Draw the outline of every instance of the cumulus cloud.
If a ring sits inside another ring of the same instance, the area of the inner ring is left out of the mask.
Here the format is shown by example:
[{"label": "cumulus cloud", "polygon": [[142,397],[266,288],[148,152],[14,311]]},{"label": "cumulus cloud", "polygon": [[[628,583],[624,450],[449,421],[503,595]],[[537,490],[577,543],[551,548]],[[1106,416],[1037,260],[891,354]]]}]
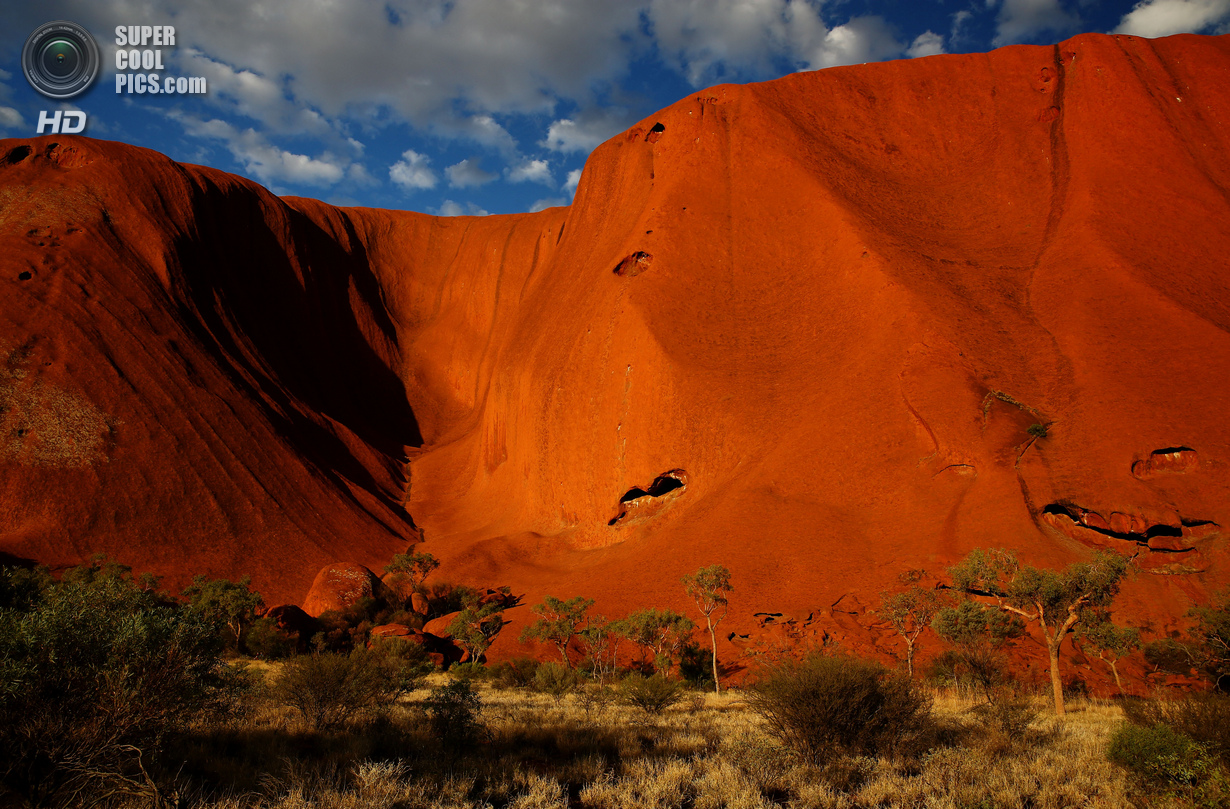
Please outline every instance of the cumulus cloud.
[{"label": "cumulus cloud", "polygon": [[475,187],[483,185],[497,178],[497,175],[482,170],[479,158],[468,158],[446,168],[445,172],[448,178],[450,187],[458,188]]},{"label": "cumulus cloud", "polygon": [[1057,36],[1065,36],[1078,30],[1081,24],[1079,17],[1065,10],[1059,0],[1005,0],[997,18],[996,34],[992,42],[995,47],[1028,41],[1046,34]]},{"label": "cumulus cloud", "polygon": [[579,184],[582,173],[582,169],[575,169],[568,173],[564,186],[564,190],[574,194]]},{"label": "cumulus cloud", "polygon": [[349,160],[326,152],[315,158],[281,149],[273,144],[262,134],[250,128],[242,130],[227,122],[219,119],[206,120],[174,110],[167,113],[168,117],[178,121],[190,136],[221,141],[236,160],[243,165],[246,171],[266,184],[285,182],[315,186],[328,186],[336,184],[346,176],[351,164]]},{"label": "cumulus cloud", "polygon": [[464,215],[475,216],[483,216],[490,215],[488,211],[471,202],[467,202],[463,204],[455,201],[446,199],[434,212],[440,216],[460,216]]},{"label": "cumulus cloud", "polygon": [[406,150],[400,159],[390,167],[389,176],[392,182],[406,190],[427,189],[433,188],[437,185],[438,179],[434,171],[429,167],[430,159],[426,156],[411,150]]},{"label": "cumulus cloud", "polygon": [[594,110],[573,117],[555,120],[549,125],[546,138],[539,144],[551,150],[565,153],[580,152],[588,153],[600,144],[626,128],[632,123],[626,111],[602,111]]},{"label": "cumulus cloud", "polygon": [[537,212],[552,207],[564,206],[568,204],[567,199],[555,197],[537,200],[529,207],[529,212]]},{"label": "cumulus cloud", "polygon": [[0,129],[17,128],[25,128],[25,120],[18,110],[14,108],[5,106],[0,106]]},{"label": "cumulus cloud", "polygon": [[554,187],[555,181],[546,160],[528,160],[518,165],[510,168],[506,173],[507,180],[514,183],[533,182]]},{"label": "cumulus cloud", "polygon": [[929,30],[916,37],[910,46],[906,51],[906,55],[911,58],[915,58],[941,54],[945,53],[942,36]]},{"label": "cumulus cloud", "polygon": [[1180,33],[1197,33],[1202,32],[1220,23],[1230,22],[1230,0],[1143,0],[1135,5],[1133,9],[1124,16],[1113,33],[1128,34],[1152,38],[1167,36]]}]

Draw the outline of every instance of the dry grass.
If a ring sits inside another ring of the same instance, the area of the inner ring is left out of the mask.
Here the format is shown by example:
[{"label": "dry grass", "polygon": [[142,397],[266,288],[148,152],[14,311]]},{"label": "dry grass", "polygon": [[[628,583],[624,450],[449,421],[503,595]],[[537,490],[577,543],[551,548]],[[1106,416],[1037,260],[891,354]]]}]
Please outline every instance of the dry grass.
[{"label": "dry grass", "polygon": [[[1107,738],[1122,719],[1120,708],[1108,702],[1078,701],[1062,723],[1044,713],[1025,733],[1009,739],[981,724],[968,700],[947,692],[935,695],[935,712],[944,728],[941,745],[920,758],[839,760],[814,766],[802,763],[770,736],[736,690],[719,696],[700,692],[656,716],[625,705],[572,694],[557,702],[549,696],[518,690],[498,691],[480,684],[486,737],[474,749],[459,755],[445,751],[428,735],[421,707],[425,689],[406,696],[382,721],[335,736],[308,733],[287,711],[267,704],[237,721],[230,738],[230,756],[245,756],[242,737],[266,743],[280,733],[292,741],[276,746],[281,759],[256,762],[270,773],[254,781],[230,770],[229,797],[199,795],[191,804],[210,809],[382,809],[556,808],[693,807],[697,809],[780,807],[790,808],[923,807],[934,809],[1125,807],[1156,805],[1143,798],[1122,771],[1105,760]],[[437,674],[430,685],[447,681]]]}]

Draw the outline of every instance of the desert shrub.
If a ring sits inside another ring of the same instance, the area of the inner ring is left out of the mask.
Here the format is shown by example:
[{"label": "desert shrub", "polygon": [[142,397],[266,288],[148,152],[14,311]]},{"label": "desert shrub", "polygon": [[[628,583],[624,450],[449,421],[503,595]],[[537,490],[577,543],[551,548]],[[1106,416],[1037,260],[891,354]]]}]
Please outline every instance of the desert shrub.
[{"label": "desert shrub", "polygon": [[532,685],[539,663],[534,659],[522,657],[502,662],[490,668],[490,675],[493,686],[500,689],[517,688],[526,688]]},{"label": "desert shrub", "polygon": [[1146,643],[1143,648],[1143,653],[1147,662],[1154,666],[1155,670],[1177,674],[1188,674],[1195,665],[1195,661],[1188,649],[1173,638],[1165,638]]},{"label": "desert shrub", "polygon": [[277,660],[292,656],[297,650],[297,637],[292,637],[278,628],[277,622],[273,617],[266,616],[256,620],[248,629],[243,639],[248,652],[256,657],[268,660]]},{"label": "desert shrub", "polygon": [[434,582],[430,584],[424,584],[421,589],[429,604],[429,617],[433,618],[461,611],[467,602],[472,600],[478,595],[474,589],[467,586],[441,582]]},{"label": "desert shrub", "polygon": [[878,754],[902,749],[924,737],[930,726],[930,700],[908,678],[890,672],[878,663],[853,657],[813,654],[801,661],[786,661],[771,668],[749,693],[748,703],[767,720],[769,730],[807,761],[817,763],[834,754]]},{"label": "desert shrub", "polygon": [[381,652],[359,648],[348,654],[324,652],[297,657],[287,662],[276,686],[277,695],[283,703],[297,710],[312,728],[320,730],[333,729],[362,718],[377,714],[401,693],[404,684],[389,671],[388,658]]},{"label": "desert shrub", "polygon": [[561,663],[549,661],[538,666],[534,676],[533,684],[535,689],[542,693],[548,694],[557,702],[576,688],[580,680],[579,675],[573,670]]},{"label": "desert shrub", "polygon": [[149,795],[155,785],[147,773],[169,734],[228,704],[240,684],[219,658],[223,648],[218,624],[140,587],[119,566],[92,565],[88,570],[70,570],[59,584],[12,587],[14,576],[7,577],[12,593],[0,614],[0,773],[4,785],[36,805],[64,802],[91,794]]},{"label": "desert shrub", "polygon": [[1148,726],[1125,724],[1118,728],[1112,736],[1107,751],[1108,760],[1132,771],[1147,783],[1159,786],[1171,785],[1194,786],[1205,780],[1212,773],[1216,766],[1205,749],[1190,737],[1163,724]]},{"label": "desert shrub", "polygon": [[1203,746],[1210,754],[1219,758],[1225,765],[1230,766],[1230,697],[1214,693],[1194,695],[1186,699],[1165,701],[1138,699],[1126,700],[1121,703],[1127,720],[1137,726],[1150,726],[1161,724],[1189,737]]},{"label": "desert shrub", "polygon": [[660,673],[647,677],[635,671],[623,679],[619,686],[620,698],[627,704],[640,709],[648,714],[659,714],[681,700],[683,688],[679,683],[670,680]]},{"label": "desert shrub", "polygon": [[689,638],[679,649],[679,677],[690,685],[707,689],[713,687],[713,679],[711,653]]},{"label": "desert shrub", "polygon": [[456,750],[469,746],[479,739],[484,729],[481,721],[482,701],[468,680],[458,680],[445,685],[435,688],[424,702],[432,734],[447,746]]},{"label": "desert shrub", "polygon": [[489,672],[484,666],[476,662],[471,661],[464,663],[459,663],[455,664],[449,668],[448,672],[454,679],[463,680],[481,680],[486,678]]}]

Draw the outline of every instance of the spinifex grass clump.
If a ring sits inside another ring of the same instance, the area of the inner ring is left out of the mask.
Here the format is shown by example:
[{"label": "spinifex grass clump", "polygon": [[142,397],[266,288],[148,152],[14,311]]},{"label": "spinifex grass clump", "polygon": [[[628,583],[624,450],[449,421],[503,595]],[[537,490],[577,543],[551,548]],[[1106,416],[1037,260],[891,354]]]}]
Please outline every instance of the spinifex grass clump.
[{"label": "spinifex grass clump", "polygon": [[818,763],[834,755],[873,755],[893,752],[918,743],[930,728],[930,699],[907,678],[890,672],[878,663],[853,657],[813,654],[800,661],[788,661],[772,667],[749,694],[748,703],[765,717],[772,732],[806,761]]}]

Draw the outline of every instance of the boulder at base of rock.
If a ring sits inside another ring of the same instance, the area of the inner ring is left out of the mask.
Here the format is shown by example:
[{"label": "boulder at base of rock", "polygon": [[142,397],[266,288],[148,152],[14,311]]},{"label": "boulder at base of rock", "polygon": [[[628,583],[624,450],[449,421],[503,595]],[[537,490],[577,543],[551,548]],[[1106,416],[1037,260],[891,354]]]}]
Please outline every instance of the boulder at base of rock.
[{"label": "boulder at base of rock", "polygon": [[360,564],[345,562],[327,566],[318,573],[303,603],[303,611],[314,618],[330,610],[344,611],[364,599],[385,597],[388,590],[372,571]]},{"label": "boulder at base of rock", "polygon": [[428,621],[423,628],[424,632],[443,637],[452,637],[448,627],[459,614],[458,612],[453,612]]},{"label": "boulder at base of rock", "polygon": [[469,655],[448,637],[441,637],[433,633],[412,629],[402,624],[389,624],[372,628],[371,637],[373,641],[378,639],[419,644],[423,647],[428,659],[436,666],[446,669],[453,664],[466,661]]},{"label": "boulder at base of rock", "polygon": [[410,598],[410,606],[413,612],[420,615],[428,615],[430,608],[429,602],[426,597],[420,593],[413,593]]}]

